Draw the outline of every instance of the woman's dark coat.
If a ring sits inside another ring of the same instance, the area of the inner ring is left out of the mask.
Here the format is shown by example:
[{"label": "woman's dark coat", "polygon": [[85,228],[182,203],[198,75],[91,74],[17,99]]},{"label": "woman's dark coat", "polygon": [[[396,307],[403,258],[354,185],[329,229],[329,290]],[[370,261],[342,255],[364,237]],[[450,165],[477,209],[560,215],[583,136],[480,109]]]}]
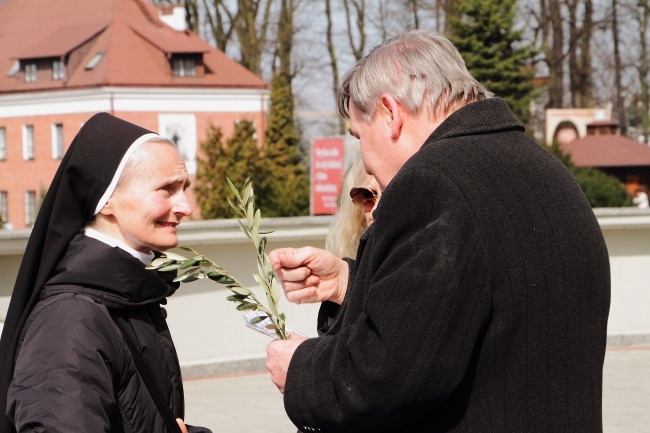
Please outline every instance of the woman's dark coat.
[{"label": "woman's dark coat", "polygon": [[285,407],[292,421],[304,432],[402,432],[407,433],[464,432],[549,432],[592,433],[602,431],[602,375],[610,294],[609,256],[598,223],[587,201],[569,171],[544,148],[529,138],[502,100],[492,99],[469,104],[446,119],[390,182],[374,214],[376,220],[361,240],[356,262],[352,263],[348,290],[341,309],[328,302],[321,307],[320,323],[333,319],[327,334],[299,345],[289,366],[285,391]]},{"label": "woman's dark coat", "polygon": [[71,242],[66,254],[41,292],[41,299],[36,305],[26,323],[20,341],[14,375],[8,394],[8,417],[15,420],[17,431],[42,431],[50,433],[124,432],[139,433],[166,432],[162,418],[136,368],[131,354],[110,313],[118,314],[126,320],[126,326],[169,404],[175,417],[183,418],[184,404],[180,370],[174,346],[160,306],[172,289],[154,270],[145,270],[142,262],[126,252],[80,234]]},{"label": "woman's dark coat", "polygon": [[[153,273],[144,274],[143,263],[123,252],[111,248],[111,254],[97,256],[106,246],[102,244],[76,255],[78,240],[72,241],[93,218],[102,198],[108,191],[122,161],[136,140],[140,143],[158,135],[106,113],[99,113],[88,119],[70,145],[48,189],[31,232],[15,283],[0,341],[0,416],[0,433],[15,432],[13,416],[17,418],[23,431],[43,431],[38,422],[54,423],[44,431],[84,432],[105,431],[86,428],[86,424],[109,424],[118,431],[125,427],[141,431],[157,432],[158,419],[154,419],[143,399],[144,390],[124,354],[124,340],[105,313],[112,307],[129,312],[127,329],[132,331],[165,394],[169,398],[175,414],[180,415],[183,409],[178,370],[167,330],[160,318],[158,305],[168,293],[169,288]],[[136,420],[135,412],[144,408],[144,418]],[[9,388],[13,381],[12,402],[8,402]],[[33,392],[48,389],[50,393],[46,401],[44,394]],[[50,373],[53,384],[41,382]],[[125,390],[114,403],[115,393]],[[19,364],[14,382],[14,368],[18,360]],[[133,404],[125,403],[129,397],[135,397]],[[105,383],[109,376],[118,382]],[[83,239],[82,244],[99,242]],[[50,371],[47,363],[57,364]],[[96,417],[111,418],[99,422]],[[15,400],[24,398],[27,405]],[[89,263],[91,256],[98,260]],[[5,408],[11,415],[5,417]]]}]

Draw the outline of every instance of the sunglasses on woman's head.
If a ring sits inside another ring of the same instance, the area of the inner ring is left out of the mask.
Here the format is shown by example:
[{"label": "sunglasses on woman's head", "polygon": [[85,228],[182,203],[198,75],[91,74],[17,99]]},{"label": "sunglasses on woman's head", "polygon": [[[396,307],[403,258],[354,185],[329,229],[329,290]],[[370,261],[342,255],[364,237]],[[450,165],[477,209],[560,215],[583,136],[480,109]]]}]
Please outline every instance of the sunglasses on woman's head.
[{"label": "sunglasses on woman's head", "polygon": [[378,193],[368,188],[362,187],[355,187],[350,190],[350,197],[352,202],[356,205],[360,205],[366,213],[367,212],[371,211],[374,207],[377,200],[379,196]]}]

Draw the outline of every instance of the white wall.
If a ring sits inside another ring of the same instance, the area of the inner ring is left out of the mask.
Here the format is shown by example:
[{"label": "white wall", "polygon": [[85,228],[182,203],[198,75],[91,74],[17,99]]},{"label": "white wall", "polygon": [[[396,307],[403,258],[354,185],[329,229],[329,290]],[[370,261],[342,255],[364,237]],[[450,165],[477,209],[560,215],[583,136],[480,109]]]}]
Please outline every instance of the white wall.
[{"label": "white wall", "polygon": [[[269,338],[245,327],[241,312],[235,310],[235,304],[224,300],[231,293],[222,286],[210,281],[199,281],[183,285],[167,304],[168,320],[186,377],[264,368],[263,361]],[[599,209],[595,211],[601,224],[610,255],[612,274],[612,297],[607,338],[611,344],[626,344],[650,340],[650,211],[635,209]],[[181,226],[180,244],[195,249],[227,269],[255,291],[256,285],[251,275],[255,272],[254,249],[233,220],[188,222]],[[262,221],[262,229],[275,231],[269,237],[267,252],[276,247],[310,245],[323,248],[330,217],[304,217],[267,219]],[[29,232],[24,230],[0,231],[0,295],[0,318],[4,315]],[[308,336],[315,336],[317,305],[294,305],[283,301],[280,310],[285,312],[288,326]],[[184,255],[189,254],[175,249]]]}]

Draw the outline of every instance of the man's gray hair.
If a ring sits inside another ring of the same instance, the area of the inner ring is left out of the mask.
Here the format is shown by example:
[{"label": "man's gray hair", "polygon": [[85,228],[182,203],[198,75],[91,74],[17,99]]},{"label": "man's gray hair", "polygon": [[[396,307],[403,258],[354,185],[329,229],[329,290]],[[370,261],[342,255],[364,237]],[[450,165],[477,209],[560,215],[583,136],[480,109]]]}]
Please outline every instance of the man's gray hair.
[{"label": "man's gray hair", "polygon": [[430,30],[412,30],[386,40],[374,48],[352,68],[345,75],[338,93],[338,110],[343,117],[350,118],[349,105],[353,104],[356,109],[362,113],[365,120],[370,121],[374,115],[381,95],[386,93],[392,96],[411,114],[418,114],[424,109],[431,115],[439,115],[446,114],[471,102],[492,97],[492,93],[470,75],[459,52],[449,40]]}]

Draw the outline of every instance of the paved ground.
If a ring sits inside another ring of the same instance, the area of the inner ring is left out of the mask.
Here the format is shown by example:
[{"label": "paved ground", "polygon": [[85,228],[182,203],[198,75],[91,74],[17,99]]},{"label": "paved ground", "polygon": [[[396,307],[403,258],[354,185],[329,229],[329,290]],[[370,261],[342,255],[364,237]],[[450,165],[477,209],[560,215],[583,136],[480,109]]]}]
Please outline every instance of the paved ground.
[{"label": "paved ground", "polygon": [[[281,395],[271,382],[268,373],[258,373],[189,380],[185,382],[186,404],[186,418],[188,423],[210,427],[216,433],[292,433],[297,431],[284,412]],[[608,349],[605,360],[603,408],[604,433],[650,433],[650,346],[634,346],[626,348]]]}]

